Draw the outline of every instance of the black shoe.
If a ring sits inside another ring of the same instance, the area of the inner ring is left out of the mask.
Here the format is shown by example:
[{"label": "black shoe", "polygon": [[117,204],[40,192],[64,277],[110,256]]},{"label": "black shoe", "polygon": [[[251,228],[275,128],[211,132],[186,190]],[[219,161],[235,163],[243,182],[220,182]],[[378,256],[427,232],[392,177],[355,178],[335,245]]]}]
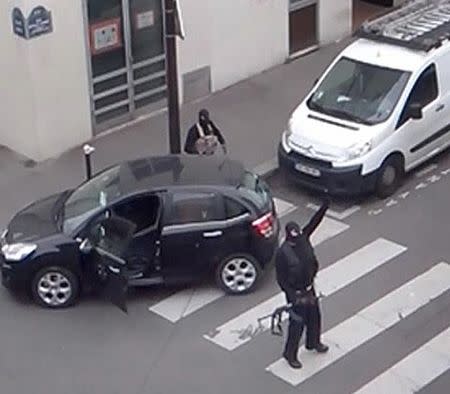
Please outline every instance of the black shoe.
[{"label": "black shoe", "polygon": [[328,352],[329,348],[328,346],[322,343],[320,343],[316,346],[315,350],[319,353],[324,353]]},{"label": "black shoe", "polygon": [[288,363],[291,367],[291,368],[298,369],[302,368],[302,364],[297,358],[293,358],[287,357],[285,353],[284,352],[283,357]]}]

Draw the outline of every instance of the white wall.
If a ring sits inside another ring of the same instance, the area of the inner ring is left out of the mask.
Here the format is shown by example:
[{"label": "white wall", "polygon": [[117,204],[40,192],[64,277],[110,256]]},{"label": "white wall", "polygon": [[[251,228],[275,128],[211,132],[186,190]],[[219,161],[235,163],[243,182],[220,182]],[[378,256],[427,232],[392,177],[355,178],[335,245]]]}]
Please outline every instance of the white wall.
[{"label": "white wall", "polygon": [[86,54],[82,7],[82,1],[40,0],[27,0],[28,5],[27,14],[37,4],[43,5],[52,12],[54,32],[28,41],[32,79],[35,95],[36,126],[39,142],[39,150],[38,155],[40,159],[57,155],[76,145],[84,142],[90,138],[92,134],[91,126]]},{"label": "white wall", "polygon": [[288,53],[288,2],[283,0],[236,0],[230,1],[212,0],[213,9],[212,22],[214,27],[212,31],[213,49],[212,70],[213,80],[213,89],[218,90],[285,61]]},{"label": "white wall", "polygon": [[183,74],[207,65],[211,65],[212,90],[216,91],[235,83],[285,61],[288,53],[288,2],[283,0],[181,0],[180,4],[182,9],[186,35],[186,40],[179,43],[179,73]]},{"label": "white wall", "polygon": [[[84,31],[81,0],[72,1],[50,0],[24,0],[20,2],[12,0],[2,0],[0,7],[1,31],[0,49],[2,54],[6,54],[1,63],[2,94],[2,110],[6,112],[2,120],[3,124],[0,133],[0,143],[5,145],[36,160],[42,160],[59,154],[89,139],[92,135],[90,116]],[[42,5],[52,12],[54,32],[28,40],[13,35],[11,28],[11,10],[16,5],[20,6],[26,18],[35,6]]]},{"label": "white wall", "polygon": [[34,128],[35,122],[34,99],[34,89],[31,83],[28,50],[28,46],[26,41],[12,33],[12,26],[11,17],[12,9],[16,6],[22,7],[23,2],[15,0],[0,0],[0,111],[0,144],[32,157],[37,144],[37,137]]},{"label": "white wall", "polygon": [[318,19],[319,41],[322,45],[334,42],[351,34],[352,30],[352,0],[318,0]]}]

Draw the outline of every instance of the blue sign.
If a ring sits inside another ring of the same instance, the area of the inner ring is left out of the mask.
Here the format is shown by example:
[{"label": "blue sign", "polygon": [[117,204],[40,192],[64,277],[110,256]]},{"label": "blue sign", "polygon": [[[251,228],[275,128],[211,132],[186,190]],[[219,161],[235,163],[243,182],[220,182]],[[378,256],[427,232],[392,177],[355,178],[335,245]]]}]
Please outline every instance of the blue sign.
[{"label": "blue sign", "polygon": [[31,12],[27,19],[24,18],[23,14],[19,8],[14,8],[12,13],[13,27],[13,32],[18,35],[26,39],[37,37],[41,35],[49,33],[53,31],[51,12],[47,10],[42,6],[36,6]]},{"label": "blue sign", "polygon": [[26,38],[27,35],[26,22],[25,18],[22,12],[19,8],[15,7],[12,12],[12,16],[13,32],[17,35],[21,37]]},{"label": "blue sign", "polygon": [[28,38],[32,38],[35,37],[52,32],[53,28],[52,23],[51,12],[46,10],[43,6],[36,6],[32,11],[27,21],[28,34]]}]

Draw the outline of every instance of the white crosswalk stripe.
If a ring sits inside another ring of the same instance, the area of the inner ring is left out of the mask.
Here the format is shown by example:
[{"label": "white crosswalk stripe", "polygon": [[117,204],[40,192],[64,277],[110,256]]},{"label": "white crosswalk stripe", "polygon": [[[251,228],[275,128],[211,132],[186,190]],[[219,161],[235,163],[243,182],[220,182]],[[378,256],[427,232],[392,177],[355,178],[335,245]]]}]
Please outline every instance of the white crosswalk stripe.
[{"label": "white crosswalk stripe", "polygon": [[[446,263],[441,263],[370,305],[355,315],[323,334],[324,342],[330,345],[330,349],[327,354],[319,355],[301,351],[300,358],[305,363],[301,371],[294,370],[289,367],[284,359],[280,359],[266,368],[269,372],[291,385],[296,386],[323,370],[363,344],[397,324],[401,319],[413,314],[420,308],[450,289],[450,265]],[[394,389],[387,392],[396,392]]]},{"label": "white crosswalk stripe", "polygon": [[[334,293],[379,267],[405,251],[405,247],[384,239],[380,238],[358,250],[332,265],[320,271],[316,280],[316,287],[319,293],[328,296]],[[275,308],[285,303],[285,298],[283,293],[279,293],[262,303],[220,326],[204,337],[214,343],[230,351],[231,351],[248,342],[257,334],[269,329],[269,322],[265,321],[258,324],[258,319],[262,316],[270,314]]]},{"label": "white crosswalk stripe", "polygon": [[367,384],[354,394],[377,394],[382,393],[411,394],[416,393],[444,373],[450,369],[450,328],[448,328],[428,342]]},{"label": "white crosswalk stripe", "polygon": [[176,293],[149,308],[149,311],[157,314],[173,323],[174,323],[218,299],[224,295],[223,291],[216,287],[209,286],[207,287],[202,287],[187,289]]}]

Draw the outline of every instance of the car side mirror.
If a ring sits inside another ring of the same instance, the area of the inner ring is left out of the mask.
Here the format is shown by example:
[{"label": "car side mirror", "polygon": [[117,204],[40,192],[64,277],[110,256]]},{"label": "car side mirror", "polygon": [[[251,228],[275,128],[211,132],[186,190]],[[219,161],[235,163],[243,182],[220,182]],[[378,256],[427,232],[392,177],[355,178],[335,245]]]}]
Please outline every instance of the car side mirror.
[{"label": "car side mirror", "polygon": [[81,243],[79,246],[79,248],[80,252],[84,254],[88,254],[92,251],[93,247],[93,246],[88,238],[85,238]]},{"label": "car side mirror", "polygon": [[408,106],[407,113],[408,111],[408,116],[412,119],[422,119],[423,115],[422,110],[422,105],[418,103],[412,103]]}]

